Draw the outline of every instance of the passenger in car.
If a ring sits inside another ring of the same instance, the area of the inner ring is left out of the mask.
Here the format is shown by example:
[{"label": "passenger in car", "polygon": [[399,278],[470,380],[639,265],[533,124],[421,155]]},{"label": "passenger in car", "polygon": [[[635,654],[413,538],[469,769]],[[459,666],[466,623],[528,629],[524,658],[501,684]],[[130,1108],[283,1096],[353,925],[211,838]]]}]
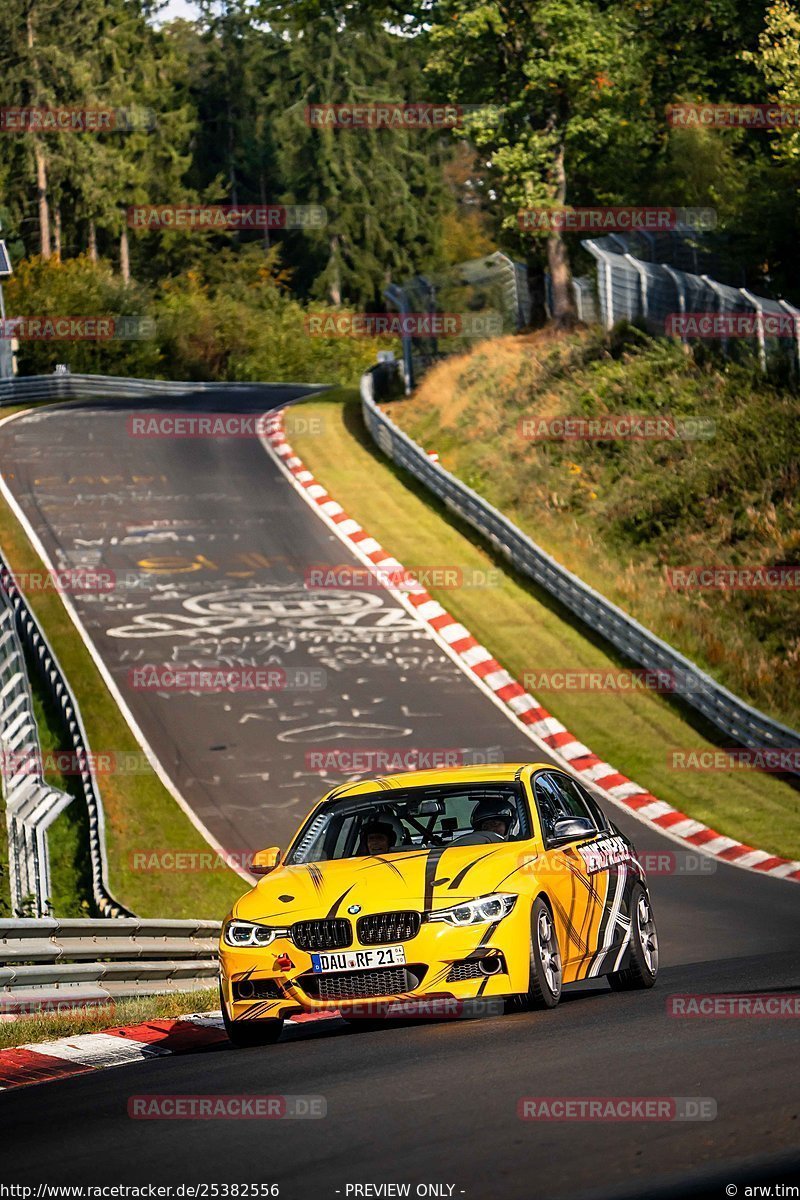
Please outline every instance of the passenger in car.
[{"label": "passenger in car", "polygon": [[495,833],[505,840],[516,817],[512,806],[507,800],[499,799],[483,799],[479,801],[472,813],[471,822],[474,831]]}]

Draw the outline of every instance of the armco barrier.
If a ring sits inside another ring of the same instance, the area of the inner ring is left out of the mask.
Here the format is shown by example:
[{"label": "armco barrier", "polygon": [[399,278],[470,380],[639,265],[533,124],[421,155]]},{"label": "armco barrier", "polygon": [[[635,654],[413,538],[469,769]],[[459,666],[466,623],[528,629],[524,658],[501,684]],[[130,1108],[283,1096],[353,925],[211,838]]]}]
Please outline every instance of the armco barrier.
[{"label": "armco barrier", "polygon": [[16,629],[15,613],[0,586],[0,784],[5,802],[9,858],[9,881],[12,910],[20,915],[28,908],[34,916],[46,916],[51,893],[47,836],[47,830],[54,820],[73,799],[71,795],[48,786],[43,777],[41,750],[23,651]]},{"label": "armco barrier", "polygon": [[8,564],[0,552],[0,588],[5,606],[13,613],[17,637],[27,651],[59,715],[68,744],[62,748],[74,752],[77,760],[85,765],[76,777],[87,810],[93,898],[99,912],[105,917],[132,916],[113,896],[108,889],[103,806],[93,767],[92,757],[78,706],[56,657],[18,585]]},{"label": "armco barrier", "polygon": [[0,407],[44,400],[54,401],[87,400],[182,398],[205,394],[225,394],[232,398],[257,398],[274,390],[284,395],[288,387],[297,387],[298,395],[326,389],[327,385],[299,384],[184,382],[85,375],[64,373],[44,376],[16,377],[12,379],[0,379]]},{"label": "armco barrier", "polygon": [[0,920],[0,1009],[24,998],[35,1004],[37,1000],[87,1002],[87,992],[94,1003],[105,995],[144,994],[169,990],[190,990],[211,985],[218,975],[217,949],[220,927],[218,922],[185,920],[164,921],[123,918],[112,920],[60,920],[47,918],[36,920]]},{"label": "armco barrier", "polygon": [[531,579],[632,662],[648,670],[670,672],[676,683],[675,694],[730,738],[734,744],[755,749],[800,749],[800,734],[751,707],[552,558],[498,510],[437,463],[382,412],[375,403],[373,371],[361,377],[362,410],[369,433],[382,452],[415,477],[508,558],[514,568]]}]

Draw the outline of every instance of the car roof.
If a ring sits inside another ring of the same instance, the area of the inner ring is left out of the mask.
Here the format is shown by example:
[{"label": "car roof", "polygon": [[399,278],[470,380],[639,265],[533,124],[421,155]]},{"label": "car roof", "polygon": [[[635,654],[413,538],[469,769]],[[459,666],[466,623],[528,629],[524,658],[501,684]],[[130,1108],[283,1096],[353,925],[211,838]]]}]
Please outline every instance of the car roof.
[{"label": "car roof", "polygon": [[503,783],[513,782],[523,772],[528,775],[540,769],[553,769],[551,764],[541,763],[506,763],[459,767],[445,767],[412,771],[360,780],[340,785],[330,791],[322,800],[405,789],[415,787],[445,785]]}]

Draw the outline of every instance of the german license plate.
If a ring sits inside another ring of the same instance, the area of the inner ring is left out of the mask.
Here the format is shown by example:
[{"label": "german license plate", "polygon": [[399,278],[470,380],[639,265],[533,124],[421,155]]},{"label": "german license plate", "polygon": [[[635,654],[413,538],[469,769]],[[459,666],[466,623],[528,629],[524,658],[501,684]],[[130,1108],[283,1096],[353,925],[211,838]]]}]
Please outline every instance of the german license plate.
[{"label": "german license plate", "polygon": [[355,950],[324,953],[312,953],[312,971],[318,973],[351,970],[362,970],[405,964],[406,960],[405,948],[401,945],[369,950]]}]

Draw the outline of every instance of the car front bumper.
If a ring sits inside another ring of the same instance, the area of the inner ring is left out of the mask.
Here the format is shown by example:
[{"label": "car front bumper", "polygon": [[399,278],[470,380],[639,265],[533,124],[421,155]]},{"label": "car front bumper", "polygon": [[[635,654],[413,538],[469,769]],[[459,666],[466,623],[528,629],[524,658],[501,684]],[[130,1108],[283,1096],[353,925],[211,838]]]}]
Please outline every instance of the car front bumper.
[{"label": "car front bumper", "polygon": [[[310,953],[297,947],[289,937],[279,938],[265,948],[245,948],[220,945],[221,989],[231,1020],[263,1019],[287,1016],[299,1012],[339,1011],[346,1015],[382,1016],[390,1001],[466,1001],[481,997],[501,997],[526,991],[529,984],[530,938],[530,906],[520,898],[512,913],[497,923],[455,927],[445,923],[423,923],[415,938],[393,944],[402,945],[406,953],[405,979],[397,988],[404,970],[401,966],[314,974]],[[494,974],[483,973],[476,964],[482,959],[500,966]],[[348,951],[381,949],[374,945],[363,945],[355,938]],[[279,961],[288,957],[291,967]]]}]

